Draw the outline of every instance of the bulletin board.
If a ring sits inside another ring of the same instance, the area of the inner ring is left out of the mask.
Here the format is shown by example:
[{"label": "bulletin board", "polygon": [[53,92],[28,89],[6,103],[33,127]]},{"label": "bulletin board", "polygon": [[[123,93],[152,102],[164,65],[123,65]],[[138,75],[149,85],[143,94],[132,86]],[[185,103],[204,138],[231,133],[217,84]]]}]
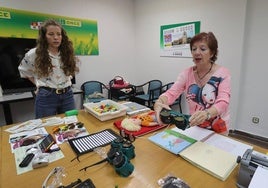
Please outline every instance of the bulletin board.
[{"label": "bulletin board", "polygon": [[167,57],[191,57],[190,44],[191,38],[195,35],[199,33],[200,33],[200,21],[195,21],[197,22],[177,23],[179,24],[162,25],[160,28],[160,56]]},{"label": "bulletin board", "polygon": [[76,18],[62,16],[56,15],[39,13],[8,8],[0,7],[0,36],[3,37],[26,38],[37,38],[38,34],[38,30],[40,26],[45,20],[49,19],[53,19],[60,23],[66,31],[70,39],[73,43],[76,55],[99,55],[98,38],[98,28],[96,20],[92,20]]}]

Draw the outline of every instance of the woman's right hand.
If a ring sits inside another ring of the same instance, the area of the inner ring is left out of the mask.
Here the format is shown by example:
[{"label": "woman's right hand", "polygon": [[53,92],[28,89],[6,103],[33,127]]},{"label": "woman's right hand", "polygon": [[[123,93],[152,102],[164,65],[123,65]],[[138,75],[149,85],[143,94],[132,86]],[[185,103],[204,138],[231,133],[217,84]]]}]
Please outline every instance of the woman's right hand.
[{"label": "woman's right hand", "polygon": [[154,110],[156,114],[156,118],[158,123],[160,124],[164,124],[163,123],[161,120],[160,116],[160,112],[161,112],[163,108],[168,110],[172,110],[171,109],[169,106],[168,104],[167,106],[167,99],[163,97],[159,98],[155,103],[154,106]]}]

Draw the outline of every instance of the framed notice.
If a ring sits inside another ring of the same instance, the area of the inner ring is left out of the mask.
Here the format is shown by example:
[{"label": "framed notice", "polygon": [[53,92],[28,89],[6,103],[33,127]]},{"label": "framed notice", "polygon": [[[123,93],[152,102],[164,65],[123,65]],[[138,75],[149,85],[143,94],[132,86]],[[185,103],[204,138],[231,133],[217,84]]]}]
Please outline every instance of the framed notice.
[{"label": "framed notice", "polygon": [[54,15],[39,13],[1,7],[0,8],[0,37],[28,38],[36,39],[38,35],[38,30],[43,22],[48,19],[53,19],[59,22],[67,32],[68,36],[73,43],[76,55],[99,55],[98,38],[98,32],[97,21],[84,19],[76,18]]},{"label": "framed notice", "polygon": [[181,23],[178,24],[164,25],[160,27],[160,56],[167,57],[191,57],[190,46],[190,42],[192,37],[198,33],[200,32],[200,21],[195,22]]}]

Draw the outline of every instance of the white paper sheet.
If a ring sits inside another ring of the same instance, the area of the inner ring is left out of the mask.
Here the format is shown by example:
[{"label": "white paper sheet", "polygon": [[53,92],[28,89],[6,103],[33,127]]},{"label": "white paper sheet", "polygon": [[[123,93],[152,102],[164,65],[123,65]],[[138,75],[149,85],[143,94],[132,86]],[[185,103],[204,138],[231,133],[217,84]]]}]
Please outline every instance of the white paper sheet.
[{"label": "white paper sheet", "polygon": [[173,130],[192,138],[194,138],[196,140],[201,141],[205,139],[211,135],[215,132],[207,129],[201,128],[197,126],[193,126],[187,129],[183,130],[182,130],[176,127],[171,130]]},{"label": "white paper sheet", "polygon": [[268,169],[264,167],[258,166],[249,185],[249,188],[267,188],[268,182]]},{"label": "white paper sheet", "polygon": [[210,137],[206,140],[204,142],[214,146],[230,153],[236,156],[243,156],[247,149],[253,149],[253,146],[251,146],[235,140],[226,136],[225,136],[218,134],[214,134],[214,135]]}]

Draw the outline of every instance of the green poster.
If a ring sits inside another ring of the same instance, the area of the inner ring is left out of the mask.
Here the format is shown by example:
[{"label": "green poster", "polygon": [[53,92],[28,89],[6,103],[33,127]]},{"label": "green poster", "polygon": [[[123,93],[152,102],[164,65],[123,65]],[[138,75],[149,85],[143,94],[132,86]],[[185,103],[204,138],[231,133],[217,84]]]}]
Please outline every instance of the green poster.
[{"label": "green poster", "polygon": [[190,46],[190,41],[193,36],[200,32],[200,21],[195,22],[181,23],[178,24],[164,25],[160,27],[160,56],[175,57],[191,57]]},{"label": "green poster", "polygon": [[59,22],[63,26],[67,33],[69,38],[73,43],[76,55],[99,55],[98,38],[98,32],[97,21],[93,20],[89,20],[76,18],[67,17],[55,15],[45,14],[33,12],[19,10],[1,7],[0,8],[0,37],[5,37],[28,38],[37,38],[38,34],[38,29],[43,21],[47,19],[53,19]]}]

